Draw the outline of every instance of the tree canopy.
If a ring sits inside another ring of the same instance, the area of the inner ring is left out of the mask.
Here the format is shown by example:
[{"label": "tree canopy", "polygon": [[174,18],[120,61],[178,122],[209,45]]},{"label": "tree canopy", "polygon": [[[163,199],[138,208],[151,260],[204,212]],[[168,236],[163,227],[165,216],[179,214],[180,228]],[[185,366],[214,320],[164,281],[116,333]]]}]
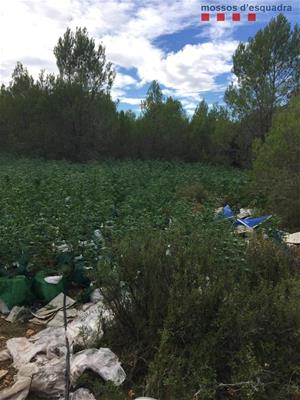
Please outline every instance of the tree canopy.
[{"label": "tree canopy", "polygon": [[54,53],[59,71],[61,79],[68,82],[75,82],[84,87],[84,89],[93,91],[110,90],[114,80],[115,74],[111,63],[106,61],[105,48],[101,43],[96,48],[95,40],[89,37],[86,28],[77,28],[73,33],[69,27],[61,38],[59,38],[58,42],[54,49]]},{"label": "tree canopy", "polygon": [[300,83],[300,30],[297,24],[292,28],[286,17],[281,14],[275,18],[263,29],[258,31],[254,37],[249,39],[248,43],[240,43],[233,56],[233,72],[236,76],[237,82],[230,85],[225,94],[225,100],[232,110],[236,118],[247,121],[248,131],[252,132],[253,136],[264,138],[271,126],[273,115],[277,108],[285,106],[291,97],[299,93]]}]

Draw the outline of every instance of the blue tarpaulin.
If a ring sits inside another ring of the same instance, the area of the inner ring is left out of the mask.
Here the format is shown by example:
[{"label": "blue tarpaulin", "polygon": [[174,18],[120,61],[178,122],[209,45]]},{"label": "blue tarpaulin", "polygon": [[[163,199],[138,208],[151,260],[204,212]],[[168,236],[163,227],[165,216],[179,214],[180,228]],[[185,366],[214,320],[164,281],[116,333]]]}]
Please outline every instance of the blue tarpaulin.
[{"label": "blue tarpaulin", "polygon": [[236,224],[237,225],[243,225],[249,228],[256,228],[256,227],[270,218],[271,218],[271,215],[267,216],[263,216],[261,217],[249,218],[250,217],[243,219],[237,219]]},{"label": "blue tarpaulin", "polygon": [[233,218],[234,216],[234,214],[229,205],[225,205],[227,206],[224,206],[223,211],[223,217],[226,218]]}]

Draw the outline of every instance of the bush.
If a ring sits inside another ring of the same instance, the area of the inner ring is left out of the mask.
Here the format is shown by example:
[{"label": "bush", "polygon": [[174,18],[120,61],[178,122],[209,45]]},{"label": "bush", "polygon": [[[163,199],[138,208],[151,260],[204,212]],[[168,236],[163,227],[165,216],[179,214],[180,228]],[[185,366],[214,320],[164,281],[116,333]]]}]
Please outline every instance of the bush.
[{"label": "bush", "polygon": [[[246,255],[247,269],[241,268],[239,277],[234,270],[219,270],[214,279],[205,279],[199,268],[193,274],[189,271],[181,271],[177,276],[169,300],[168,314],[165,321],[159,349],[151,366],[148,382],[151,392],[162,399],[179,398],[189,400],[193,398],[204,399],[223,399],[230,398],[230,393],[238,399],[284,399],[296,392],[299,369],[297,365],[299,356],[293,352],[295,348],[299,349],[300,343],[298,332],[300,325],[299,308],[299,275],[295,276],[297,266],[290,263],[290,254],[272,243],[259,241],[252,244]],[[237,386],[225,386],[235,382]],[[249,382],[240,386],[239,382]]]},{"label": "bush", "polygon": [[122,359],[128,378],[127,384],[138,394],[146,394],[163,400],[220,399],[230,398],[259,400],[292,398],[299,391],[300,307],[299,303],[300,287],[299,265],[290,251],[279,244],[263,240],[259,236],[248,245],[234,234],[230,224],[198,220],[193,226],[177,229],[128,232],[121,240],[114,242],[111,257],[100,263],[96,278],[108,304],[115,314],[115,324],[111,327],[106,327],[104,339]]},{"label": "bush", "polygon": [[266,204],[269,209],[275,211],[282,218],[282,222],[284,226],[295,230],[300,228],[300,198],[299,194],[300,178],[300,96],[293,99],[288,108],[277,113],[272,128],[268,134],[265,143],[260,145],[256,143],[256,149],[257,157],[254,163],[253,174],[256,189],[266,197]]}]

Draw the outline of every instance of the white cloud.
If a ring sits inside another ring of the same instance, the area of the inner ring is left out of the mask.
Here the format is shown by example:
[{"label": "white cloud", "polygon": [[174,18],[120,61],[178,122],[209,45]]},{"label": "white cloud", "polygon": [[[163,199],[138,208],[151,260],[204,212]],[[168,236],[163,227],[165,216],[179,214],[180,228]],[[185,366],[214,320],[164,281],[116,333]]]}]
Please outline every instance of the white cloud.
[{"label": "white cloud", "polygon": [[[142,2],[137,0],[0,0],[0,35],[2,39],[0,45],[0,81],[7,82],[17,61],[23,62],[34,76],[38,76],[40,69],[45,69],[49,72],[56,72],[56,68],[53,48],[67,27],[86,26],[96,40],[105,44],[108,59],[115,63],[116,67],[135,68],[139,81],[128,74],[118,73],[112,94],[114,98],[125,98],[135,101],[128,93],[128,89],[141,86],[155,79],[172,91],[174,95],[189,99],[190,97],[197,98],[198,94],[207,91],[217,91],[222,89],[216,82],[218,75],[231,71],[231,55],[237,44],[231,39],[232,29],[228,24],[205,24],[199,23],[200,5],[198,0],[146,0]],[[155,44],[154,40],[162,35],[173,33],[198,24],[201,38],[207,37],[207,43],[187,44],[177,52],[165,52]]]},{"label": "white cloud", "polygon": [[211,42],[195,45],[187,45],[181,50],[176,53],[170,53],[162,61],[162,68],[157,72],[160,79],[165,86],[174,88],[178,94],[185,95],[194,95],[197,93],[207,91],[216,91],[220,90],[220,86],[215,81],[220,74],[230,72],[231,68],[231,60],[232,54],[237,44],[235,41],[229,41],[227,42]]},{"label": "white cloud", "polygon": [[102,39],[106,46],[108,58],[118,65],[127,68],[136,68],[139,77],[142,83],[148,83],[153,80],[157,80],[166,87],[171,88],[179,95],[194,95],[199,92],[208,91],[219,91],[223,89],[216,83],[215,79],[221,74],[230,72],[232,54],[238,44],[236,41],[210,42],[194,45],[186,45],[180,51],[164,54],[163,51],[153,46],[150,42],[143,38],[131,37],[124,34],[117,36],[107,36]]},{"label": "white cloud", "polygon": [[135,98],[125,97],[121,97],[120,100],[123,103],[133,105],[140,105],[142,100],[144,99],[142,98]]},{"label": "white cloud", "polygon": [[218,22],[214,19],[213,19],[209,22],[202,22],[203,26],[204,29],[199,33],[198,37],[201,38],[209,40],[213,40],[215,42],[220,40],[224,41],[225,39],[230,40],[234,30],[236,29],[236,25],[235,25],[230,21]]},{"label": "white cloud", "polygon": [[125,74],[118,71],[117,72],[116,77],[114,83],[114,87],[117,88],[123,88],[137,84],[137,80],[135,79],[130,75]]},{"label": "white cloud", "polygon": [[142,37],[129,36],[128,34],[120,34],[112,36],[103,36],[103,43],[105,44],[106,48],[107,57],[114,63],[123,67],[128,68],[135,68],[139,69],[140,66],[149,63],[149,65],[159,62],[163,56],[163,52],[159,49],[153,46],[150,41]]}]

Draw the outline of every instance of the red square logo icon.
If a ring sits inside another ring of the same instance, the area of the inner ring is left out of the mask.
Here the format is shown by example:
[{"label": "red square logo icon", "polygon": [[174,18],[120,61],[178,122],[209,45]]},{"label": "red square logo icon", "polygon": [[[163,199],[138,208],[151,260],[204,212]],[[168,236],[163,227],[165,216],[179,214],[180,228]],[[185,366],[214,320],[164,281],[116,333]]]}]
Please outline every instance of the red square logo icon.
[{"label": "red square logo icon", "polygon": [[236,22],[239,21],[240,21],[240,13],[233,13],[232,16],[232,20]]},{"label": "red square logo icon", "polygon": [[208,13],[202,13],[201,16],[201,21],[209,21],[210,19],[210,14]]},{"label": "red square logo icon", "polygon": [[248,13],[248,21],[252,21],[250,22],[256,21],[256,14],[254,13]]},{"label": "red square logo icon", "polygon": [[217,21],[225,21],[225,14],[223,13],[217,13]]}]

